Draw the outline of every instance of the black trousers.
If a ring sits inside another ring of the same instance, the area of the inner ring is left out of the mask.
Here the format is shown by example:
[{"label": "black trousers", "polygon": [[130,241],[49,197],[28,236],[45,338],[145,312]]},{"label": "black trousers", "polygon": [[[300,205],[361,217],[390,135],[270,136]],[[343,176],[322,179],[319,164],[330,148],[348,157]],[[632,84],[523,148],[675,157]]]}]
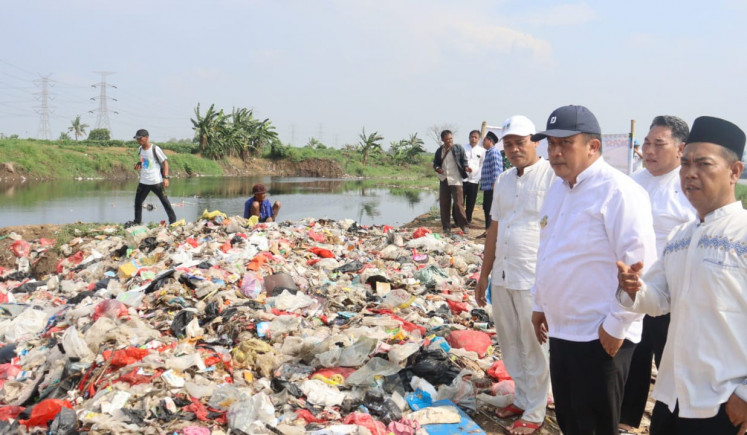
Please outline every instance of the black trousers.
[{"label": "black trousers", "polygon": [[673,413],[668,409],[667,405],[662,402],[657,401],[654,407],[650,429],[650,435],[707,435],[711,434],[728,435],[736,435],[738,428],[731,424],[725,409],[725,403],[721,405],[716,416],[709,418],[683,418],[678,416],[679,412],[679,408],[677,404]]},{"label": "black trousers", "polygon": [[623,391],[633,352],[636,344],[626,340],[614,358],[608,355],[598,339],[587,342],[576,342],[554,338],[550,338],[550,370],[553,394],[555,399],[557,421],[564,435],[617,435]]},{"label": "black trousers", "polygon": [[479,183],[463,182],[463,188],[464,198],[466,218],[468,223],[471,224],[472,220],[473,211],[476,203],[478,193]]},{"label": "black trousers", "polygon": [[493,200],[493,196],[494,190],[483,190],[483,209],[485,216],[485,221],[486,229],[489,228],[492,221],[492,216],[491,218],[490,212],[492,205]]},{"label": "black trousers", "polygon": [[144,201],[150,192],[152,192],[156,194],[167,213],[169,224],[176,222],[176,216],[168,198],[166,195],[163,183],[161,183],[154,185],[148,185],[139,183],[136,191],[135,202],[135,217],[134,222],[139,225],[142,221],[142,206]]},{"label": "black trousers", "polygon": [[643,328],[641,341],[636,347],[632,357],[630,371],[626,382],[621,411],[620,422],[635,428],[639,427],[649,395],[651,380],[651,366],[652,357],[658,369],[662,356],[664,347],[666,343],[668,329],[670,321],[670,314],[657,317],[645,316],[643,322]]}]

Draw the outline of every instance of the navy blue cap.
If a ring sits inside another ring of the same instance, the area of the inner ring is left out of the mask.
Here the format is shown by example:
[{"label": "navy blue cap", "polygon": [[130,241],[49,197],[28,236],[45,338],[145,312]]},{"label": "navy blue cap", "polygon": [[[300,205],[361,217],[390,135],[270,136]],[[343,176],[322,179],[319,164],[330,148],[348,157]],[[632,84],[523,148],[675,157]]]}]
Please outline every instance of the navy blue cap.
[{"label": "navy blue cap", "polygon": [[547,122],[547,127],[546,131],[539,132],[531,137],[532,141],[536,142],[547,137],[569,137],[581,133],[597,134],[601,135],[601,130],[598,121],[591,111],[584,106],[568,105],[559,108],[552,112]]}]

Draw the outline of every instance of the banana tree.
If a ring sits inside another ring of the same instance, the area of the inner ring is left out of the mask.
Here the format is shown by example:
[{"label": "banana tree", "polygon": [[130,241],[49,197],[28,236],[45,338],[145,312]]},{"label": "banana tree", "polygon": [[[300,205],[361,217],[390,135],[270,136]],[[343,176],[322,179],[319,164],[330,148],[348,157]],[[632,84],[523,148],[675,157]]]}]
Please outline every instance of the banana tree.
[{"label": "banana tree", "polygon": [[363,165],[366,165],[369,156],[372,152],[381,151],[381,142],[384,138],[376,132],[366,135],[365,128],[363,128],[362,132],[359,137],[360,137],[359,145],[362,152],[362,161]]}]

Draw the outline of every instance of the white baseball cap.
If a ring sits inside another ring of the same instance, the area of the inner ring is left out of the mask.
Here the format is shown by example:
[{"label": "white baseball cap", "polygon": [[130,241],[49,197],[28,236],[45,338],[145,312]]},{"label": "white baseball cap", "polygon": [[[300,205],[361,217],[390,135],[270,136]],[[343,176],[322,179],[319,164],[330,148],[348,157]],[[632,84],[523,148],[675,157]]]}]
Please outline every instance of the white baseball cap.
[{"label": "white baseball cap", "polygon": [[502,124],[502,134],[501,139],[507,135],[528,136],[536,134],[536,129],[534,123],[526,117],[521,115],[517,115],[509,118]]}]

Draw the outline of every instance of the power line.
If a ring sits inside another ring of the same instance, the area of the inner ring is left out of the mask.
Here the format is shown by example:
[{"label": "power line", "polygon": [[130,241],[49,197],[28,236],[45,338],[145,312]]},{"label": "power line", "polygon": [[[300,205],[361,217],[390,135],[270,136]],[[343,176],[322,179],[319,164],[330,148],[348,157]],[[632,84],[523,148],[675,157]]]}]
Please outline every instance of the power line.
[{"label": "power line", "polygon": [[55,84],[50,82],[49,78],[51,74],[46,76],[40,76],[40,79],[34,80],[34,84],[41,87],[41,91],[37,93],[41,102],[40,106],[38,108],[40,114],[39,125],[37,135],[38,138],[47,140],[51,139],[51,131],[49,123],[49,118],[50,108],[48,103],[50,98],[49,89],[48,91],[49,86]]},{"label": "power line", "polygon": [[[101,83],[90,85],[93,87],[99,87],[100,93],[99,98],[99,105],[95,127],[97,129],[106,128],[111,134],[111,131],[108,113],[107,99],[108,99],[106,91],[108,86],[116,89],[118,87],[106,83],[106,76],[115,73],[113,72],[96,72],[101,75]],[[90,99],[96,101],[95,97]],[[112,98],[113,102],[118,100]],[[88,113],[93,113],[92,111]]]}]

